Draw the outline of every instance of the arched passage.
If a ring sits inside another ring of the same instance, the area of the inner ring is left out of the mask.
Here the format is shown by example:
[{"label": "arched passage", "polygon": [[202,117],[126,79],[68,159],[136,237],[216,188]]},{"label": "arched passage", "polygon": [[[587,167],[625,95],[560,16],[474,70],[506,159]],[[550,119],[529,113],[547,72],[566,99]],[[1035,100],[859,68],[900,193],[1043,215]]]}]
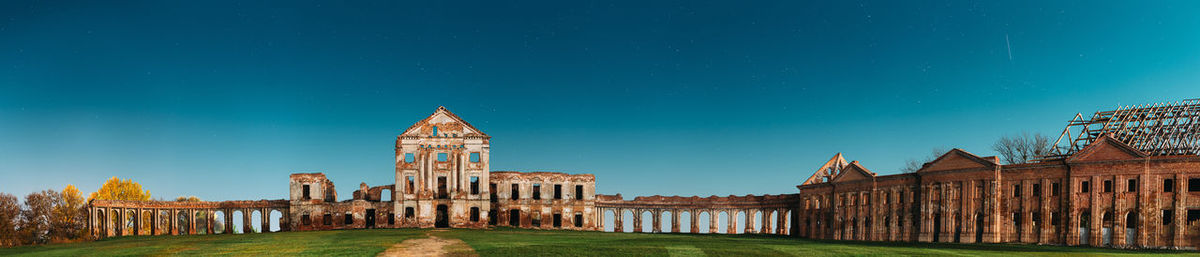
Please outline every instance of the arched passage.
[{"label": "arched passage", "polygon": [[232,226],[231,228],[234,234],[240,234],[245,232],[243,228],[245,224],[244,218],[246,214],[241,210],[235,210],[231,212],[232,222]]},{"label": "arched passage", "polygon": [[648,233],[652,232],[653,224],[653,213],[649,211],[644,211],[638,215],[642,216],[641,217],[641,231],[636,231],[639,232]]},{"label": "arched passage", "polygon": [[213,233],[218,234],[227,233],[225,223],[227,222],[226,215],[224,211],[219,210],[215,211],[213,215],[214,219]]},{"label": "arched passage", "polygon": [[158,211],[156,215],[156,221],[158,225],[159,235],[166,235],[170,234],[173,228],[171,227],[170,222],[171,219],[170,212],[165,210]]},{"label": "arched passage", "polygon": [[208,222],[206,218],[209,214],[205,211],[197,211],[192,218],[193,222],[195,225],[195,234],[212,234],[207,228]]},{"label": "arched passage", "polygon": [[125,214],[124,218],[126,235],[133,235],[133,232],[139,230],[137,219],[137,212],[133,210],[128,210],[123,212]]},{"label": "arched passage", "polygon": [[141,226],[142,232],[140,235],[153,235],[154,229],[154,225],[156,221],[155,217],[156,217],[155,213],[151,210],[145,210],[140,212],[141,216],[141,222],[138,224]]},{"label": "arched passage", "polygon": [[617,228],[615,226],[615,221],[616,215],[613,210],[609,209],[604,211],[602,215],[604,215],[604,223],[602,224],[604,231],[609,232],[615,232]]},{"label": "arched passage", "polygon": [[701,211],[697,217],[698,229],[697,233],[714,233],[710,229],[710,227],[712,216],[710,211]]},{"label": "arched passage", "polygon": [[104,211],[98,211],[100,212],[96,212],[96,220],[100,221],[102,222],[98,222],[97,226],[98,234],[103,237],[107,237],[109,234],[109,232],[107,224],[109,222],[103,222],[106,221],[107,216]]},{"label": "arched passage", "polygon": [[763,211],[755,211],[754,214],[754,226],[752,226],[752,231],[757,233],[761,233],[765,230],[766,224],[767,219],[766,221]]},{"label": "arched passage", "polygon": [[660,232],[671,232],[672,225],[676,221],[672,220],[673,213],[669,211],[662,211],[660,214]]},{"label": "arched passage", "polygon": [[778,228],[780,227],[778,223],[779,219],[779,212],[775,210],[771,210],[767,216],[764,216],[768,219],[764,223],[765,230],[767,230],[767,233],[772,233],[772,234],[776,233]]},{"label": "arched passage", "polygon": [[1138,216],[1136,211],[1131,211],[1126,214],[1125,220],[1125,234],[1126,244],[1131,246],[1136,244],[1137,235],[1138,227]]},{"label": "arched passage", "polygon": [[251,212],[251,221],[252,231],[256,233],[260,233],[266,231],[262,227],[263,222],[262,221],[263,216],[260,210],[254,210],[252,211]]},{"label": "arched passage", "polygon": [[175,216],[177,230],[179,235],[189,234],[193,232],[190,229],[190,225],[191,223],[188,217],[186,212],[178,212],[177,218]]},{"label": "arched passage", "polygon": [[683,233],[694,233],[696,232],[691,230],[691,224],[694,223],[694,216],[693,212],[689,211],[682,211],[679,215],[680,218],[678,222],[679,222],[680,232]]},{"label": "arched passage", "polygon": [[270,232],[277,232],[282,230],[281,223],[282,225],[282,216],[283,218],[282,212],[278,210],[272,209],[269,216],[270,220]]}]

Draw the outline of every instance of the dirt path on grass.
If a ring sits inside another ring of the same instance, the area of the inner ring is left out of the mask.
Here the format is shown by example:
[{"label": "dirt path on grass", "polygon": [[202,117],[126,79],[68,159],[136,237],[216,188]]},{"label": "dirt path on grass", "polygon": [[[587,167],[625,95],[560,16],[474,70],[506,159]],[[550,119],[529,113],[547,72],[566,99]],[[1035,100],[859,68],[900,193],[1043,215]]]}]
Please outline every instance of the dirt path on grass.
[{"label": "dirt path on grass", "polygon": [[385,256],[389,257],[396,256],[402,256],[406,257],[410,256],[429,257],[454,256],[477,256],[472,248],[464,242],[458,239],[446,239],[434,236],[428,232],[425,234],[428,238],[414,239],[406,240],[389,248],[377,256]]}]

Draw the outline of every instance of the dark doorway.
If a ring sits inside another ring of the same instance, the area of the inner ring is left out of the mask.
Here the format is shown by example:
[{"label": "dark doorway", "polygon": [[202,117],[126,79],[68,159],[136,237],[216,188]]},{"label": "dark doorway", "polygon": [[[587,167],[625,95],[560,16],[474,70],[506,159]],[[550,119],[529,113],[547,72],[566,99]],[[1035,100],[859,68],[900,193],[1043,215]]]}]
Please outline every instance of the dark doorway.
[{"label": "dark doorway", "polygon": [[438,198],[441,199],[447,199],[449,198],[447,190],[447,181],[446,177],[443,176],[439,176],[437,180],[438,186]]},{"label": "dark doorway", "polygon": [[934,217],[933,232],[933,242],[939,242],[940,238],[942,219],[942,217],[941,213],[936,213]]},{"label": "dark doorway", "polygon": [[562,226],[562,221],[561,223],[562,218],[562,214],[558,213],[556,213],[552,215],[553,221],[552,220],[553,227],[558,228]]},{"label": "dark doorway", "polygon": [[368,209],[366,210],[365,219],[365,228],[373,228],[375,227],[376,215],[375,209]]},{"label": "dark doorway", "polygon": [[976,214],[975,223],[975,242],[978,243],[982,243],[983,241],[984,223],[984,218],[982,214]]},{"label": "dark doorway", "polygon": [[510,210],[509,219],[510,219],[509,224],[510,226],[515,227],[519,227],[520,225],[520,210]]},{"label": "dark doorway", "polygon": [[[445,228],[449,227],[448,208],[446,205],[438,205],[436,208],[436,214],[435,227],[440,228]],[[438,180],[444,181],[444,178]]]}]

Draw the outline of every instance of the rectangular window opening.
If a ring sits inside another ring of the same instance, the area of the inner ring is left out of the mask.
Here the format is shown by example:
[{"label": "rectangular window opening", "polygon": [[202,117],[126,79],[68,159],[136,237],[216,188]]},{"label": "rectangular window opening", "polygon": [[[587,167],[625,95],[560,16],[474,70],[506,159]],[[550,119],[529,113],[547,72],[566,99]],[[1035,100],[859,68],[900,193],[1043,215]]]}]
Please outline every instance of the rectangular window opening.
[{"label": "rectangular window opening", "polygon": [[471,176],[470,179],[470,191],[472,195],[478,195],[479,193],[479,177],[475,176]]},{"label": "rectangular window opening", "polygon": [[1174,184],[1174,179],[1164,179],[1163,186],[1163,192],[1173,192]]},{"label": "rectangular window opening", "polygon": [[1036,184],[1032,184],[1032,190],[1033,190],[1032,194],[1034,197],[1038,197],[1041,196],[1041,188],[1040,184],[1034,183]]},{"label": "rectangular window opening", "polygon": [[511,184],[511,194],[510,199],[513,200],[518,200],[520,196],[519,184]]},{"label": "rectangular window opening", "polygon": [[332,225],[332,215],[330,214],[324,214],[323,217],[323,224],[329,226],[327,225]]},{"label": "rectangular window opening", "polygon": [[1018,198],[1021,197],[1021,186],[1020,184],[1016,184],[1015,186],[1014,184],[1014,189],[1013,196]]},{"label": "rectangular window opening", "polygon": [[497,199],[497,184],[493,183],[489,183],[489,197],[492,202],[495,202]]},{"label": "rectangular window opening", "polygon": [[1129,179],[1127,182],[1127,192],[1136,192],[1137,190],[1137,179]]},{"label": "rectangular window opening", "polygon": [[1103,183],[1103,191],[1101,192],[1108,193],[1113,192],[1113,184],[1112,180],[1104,180]]},{"label": "rectangular window opening", "polygon": [[1190,226],[1195,225],[1195,221],[1200,220],[1200,210],[1188,209],[1186,215],[1187,213],[1187,221],[1186,225]]},{"label": "rectangular window opening", "polygon": [[415,157],[413,153],[405,153],[404,156],[404,162],[409,163],[414,163],[415,161]]},{"label": "rectangular window opening", "polygon": [[311,198],[310,189],[311,191],[310,185],[303,185],[302,188],[303,196],[303,200],[310,200]]},{"label": "rectangular window opening", "polygon": [[552,215],[553,221],[552,220],[553,227],[558,228],[560,228],[562,225],[562,221],[561,223],[562,218],[562,214],[558,213],[556,213]]},{"label": "rectangular window opening", "polygon": [[578,200],[583,200],[584,196],[583,190],[583,185],[576,185],[575,188],[575,199]]},{"label": "rectangular window opening", "polygon": [[562,198],[562,185],[558,184],[554,185],[554,195],[553,193],[554,198],[552,199],[561,200]]},{"label": "rectangular window opening", "polygon": [[404,214],[405,218],[412,218],[415,216],[415,212],[413,207],[407,207],[405,208],[405,212]]},{"label": "rectangular window opening", "polygon": [[1090,192],[1090,182],[1088,181],[1081,181],[1080,192],[1082,193],[1086,193]]},{"label": "rectangular window opening", "polygon": [[407,194],[413,194],[415,189],[415,176],[407,176],[407,180],[406,178],[407,183],[405,187],[405,190]]},{"label": "rectangular window opening", "polygon": [[575,215],[574,219],[574,223],[575,227],[583,227],[583,214],[578,212]]},{"label": "rectangular window opening", "polygon": [[348,213],[345,214],[345,219],[344,224],[347,225],[352,225],[354,222],[352,214]]},{"label": "rectangular window opening", "polygon": [[1200,192],[1200,178],[1189,178],[1188,181],[1188,191],[1191,192]]},{"label": "rectangular window opening", "polygon": [[301,218],[303,226],[304,225],[311,225],[311,219],[309,215],[307,214],[303,214]]},{"label": "rectangular window opening", "polygon": [[536,200],[540,200],[541,199],[540,194],[540,184],[533,184],[532,199]]},{"label": "rectangular window opening", "polygon": [[1059,183],[1055,182],[1051,184],[1053,185],[1052,186],[1051,190],[1052,196],[1059,196],[1060,194],[1061,187]]},{"label": "rectangular window opening", "polygon": [[448,154],[446,153],[438,153],[437,156],[437,161],[440,162],[444,162],[448,161]]},{"label": "rectangular window opening", "polygon": [[469,161],[473,163],[479,163],[480,161],[480,153],[478,152],[473,152],[469,154]]},{"label": "rectangular window opening", "polygon": [[1161,220],[1163,225],[1168,225],[1172,223],[1174,218],[1173,219],[1174,214],[1173,210],[1162,210],[1162,220]]}]

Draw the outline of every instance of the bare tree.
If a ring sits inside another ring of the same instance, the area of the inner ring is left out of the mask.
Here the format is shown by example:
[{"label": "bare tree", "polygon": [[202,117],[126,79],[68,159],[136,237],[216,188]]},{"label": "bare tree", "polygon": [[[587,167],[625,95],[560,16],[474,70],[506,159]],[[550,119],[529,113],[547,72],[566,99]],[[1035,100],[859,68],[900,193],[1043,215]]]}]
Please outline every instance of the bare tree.
[{"label": "bare tree", "polygon": [[931,151],[929,155],[921,159],[911,159],[907,160],[905,167],[901,169],[901,173],[911,173],[915,172],[923,167],[925,163],[932,161],[949,151],[944,147],[936,147],[931,149]]},{"label": "bare tree", "polygon": [[1045,155],[1050,151],[1052,146],[1048,137],[1038,133],[1031,134],[1027,132],[1014,135],[1003,136],[994,143],[992,148],[1001,156],[1001,160],[1006,164],[1016,164],[1025,163],[1039,156]]}]

